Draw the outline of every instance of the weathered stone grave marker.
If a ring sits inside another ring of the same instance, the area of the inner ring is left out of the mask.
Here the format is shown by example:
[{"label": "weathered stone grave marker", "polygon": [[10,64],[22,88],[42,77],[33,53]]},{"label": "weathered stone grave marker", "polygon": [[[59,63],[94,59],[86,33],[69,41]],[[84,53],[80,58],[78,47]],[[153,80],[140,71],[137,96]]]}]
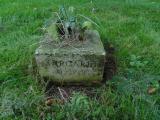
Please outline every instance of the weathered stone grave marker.
[{"label": "weathered stone grave marker", "polygon": [[97,31],[93,30],[86,30],[84,36],[87,39],[84,41],[71,41],[73,42],[67,44],[63,43],[60,44],[55,42],[48,36],[40,43],[40,47],[36,50],[35,54],[36,60],[38,67],[39,73],[42,77],[47,78],[48,78],[54,82],[63,83],[89,83],[100,82],[103,78],[104,67],[105,59],[105,51],[99,35]]}]

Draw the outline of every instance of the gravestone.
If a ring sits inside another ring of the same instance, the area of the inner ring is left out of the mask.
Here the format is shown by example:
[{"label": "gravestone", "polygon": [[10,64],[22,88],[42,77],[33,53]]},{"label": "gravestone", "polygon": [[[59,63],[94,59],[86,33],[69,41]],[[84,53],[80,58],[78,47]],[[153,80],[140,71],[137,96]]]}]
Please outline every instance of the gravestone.
[{"label": "gravestone", "polygon": [[84,32],[84,36],[85,40],[83,41],[69,40],[71,41],[60,41],[58,42],[53,40],[50,36],[46,35],[43,41],[40,42],[40,47],[36,49],[35,55],[36,61],[38,68],[39,73],[41,77],[46,78],[54,82],[59,83],[82,83],[86,84],[95,83],[101,82],[103,78],[104,67],[105,61],[105,51],[103,47],[103,45],[100,39],[99,33],[95,30],[87,30]]}]

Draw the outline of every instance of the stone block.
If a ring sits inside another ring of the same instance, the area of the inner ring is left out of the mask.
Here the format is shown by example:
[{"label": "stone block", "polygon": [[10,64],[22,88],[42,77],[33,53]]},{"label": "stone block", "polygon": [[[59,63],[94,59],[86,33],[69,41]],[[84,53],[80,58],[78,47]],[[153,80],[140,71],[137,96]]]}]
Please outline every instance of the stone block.
[{"label": "stone block", "polygon": [[54,82],[61,83],[93,83],[102,81],[103,77],[104,68],[105,60],[105,56],[106,54],[99,36],[98,32],[94,30],[86,30],[84,34],[85,40],[83,41],[78,41],[74,40],[57,42],[57,41],[52,40],[49,36],[46,36],[42,42],[41,40],[40,47],[36,49],[35,55],[36,61],[38,68],[39,73],[41,77],[48,78]]}]

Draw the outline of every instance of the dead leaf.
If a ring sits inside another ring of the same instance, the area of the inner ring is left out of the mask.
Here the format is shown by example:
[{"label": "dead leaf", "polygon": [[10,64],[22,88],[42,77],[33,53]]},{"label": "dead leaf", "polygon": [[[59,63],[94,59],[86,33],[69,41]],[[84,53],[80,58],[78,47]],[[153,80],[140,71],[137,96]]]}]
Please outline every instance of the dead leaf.
[{"label": "dead leaf", "polygon": [[150,94],[154,94],[157,90],[157,89],[153,87],[149,87],[147,91],[149,95]]},{"label": "dead leaf", "polygon": [[53,102],[53,99],[47,99],[45,102],[45,103],[47,106],[51,106]]},{"label": "dead leaf", "polygon": [[48,98],[47,99],[45,102],[46,105],[49,106],[56,104],[64,104],[64,101],[60,99]]}]

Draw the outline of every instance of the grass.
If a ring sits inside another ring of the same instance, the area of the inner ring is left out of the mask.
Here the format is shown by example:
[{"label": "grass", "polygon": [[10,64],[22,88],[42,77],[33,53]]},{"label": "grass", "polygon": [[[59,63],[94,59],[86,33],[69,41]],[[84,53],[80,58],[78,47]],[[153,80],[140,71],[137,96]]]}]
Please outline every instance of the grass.
[{"label": "grass", "polygon": [[[66,1],[58,0],[0,0],[0,119],[10,120],[13,119],[39,119],[43,117],[48,120],[55,119],[81,120],[84,119],[99,119],[103,120],[110,119],[121,119],[125,120],[132,119],[160,120],[160,89],[155,94],[151,95],[147,94],[147,90],[150,83],[160,81],[160,54],[159,50],[160,46],[160,0],[95,0],[92,5],[89,0],[68,0]],[[30,69],[32,66],[32,60],[37,44],[43,35],[41,28],[43,27],[45,22],[52,16],[53,12],[58,10],[59,5],[64,4],[68,6],[74,6],[77,10],[77,12],[89,17],[100,25],[100,32],[103,42],[109,41],[116,47],[116,55],[118,63],[118,73],[112,80],[107,81],[105,85],[99,88],[96,88],[96,92],[95,97],[91,98],[81,93],[76,93],[72,96],[71,101],[63,105],[55,104],[50,107],[44,106],[44,88],[40,86],[36,78],[32,74]],[[93,13],[91,11],[94,6],[98,10]]]}]

